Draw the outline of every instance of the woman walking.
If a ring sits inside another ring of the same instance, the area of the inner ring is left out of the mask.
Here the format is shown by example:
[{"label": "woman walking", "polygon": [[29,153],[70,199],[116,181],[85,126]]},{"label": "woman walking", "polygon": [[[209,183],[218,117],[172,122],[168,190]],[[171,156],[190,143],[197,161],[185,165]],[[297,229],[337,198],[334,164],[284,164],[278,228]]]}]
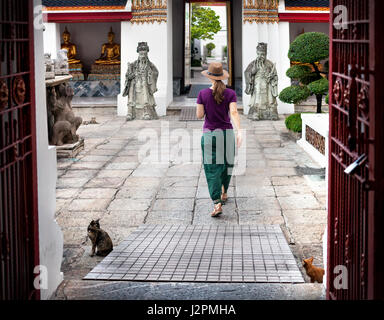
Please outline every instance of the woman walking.
[{"label": "woman walking", "polygon": [[[237,108],[237,99],[235,91],[226,87],[222,80],[228,79],[229,75],[227,71],[223,70],[222,64],[218,62],[212,62],[209,66],[208,70],[202,72],[203,75],[210,79],[212,83],[211,87],[200,91],[197,100],[197,109],[196,114],[199,119],[205,118],[203,129],[203,135],[201,141],[204,169],[209,190],[210,196],[214,203],[214,208],[210,216],[216,217],[223,213],[222,206],[227,201],[228,197],[227,193],[230,182],[234,164],[235,152],[235,139],[238,147],[241,145],[242,139],[240,128],[240,120]],[[231,118],[237,132],[236,137],[231,122]]]}]

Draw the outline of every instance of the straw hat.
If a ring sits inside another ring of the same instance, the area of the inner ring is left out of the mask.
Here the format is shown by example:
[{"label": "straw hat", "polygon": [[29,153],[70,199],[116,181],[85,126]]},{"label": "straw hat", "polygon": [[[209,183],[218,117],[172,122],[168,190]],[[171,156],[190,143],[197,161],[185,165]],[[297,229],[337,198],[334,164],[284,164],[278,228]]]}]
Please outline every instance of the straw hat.
[{"label": "straw hat", "polygon": [[219,62],[211,62],[207,70],[201,72],[203,75],[211,79],[216,80],[225,80],[229,78],[229,73],[225,70],[223,70],[223,67],[221,63]]}]

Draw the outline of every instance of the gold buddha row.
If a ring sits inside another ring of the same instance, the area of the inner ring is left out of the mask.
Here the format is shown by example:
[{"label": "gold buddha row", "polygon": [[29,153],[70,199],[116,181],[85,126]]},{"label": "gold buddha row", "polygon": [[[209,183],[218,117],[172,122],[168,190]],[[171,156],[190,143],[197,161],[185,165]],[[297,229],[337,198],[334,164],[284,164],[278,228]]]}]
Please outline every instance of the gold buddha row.
[{"label": "gold buddha row", "polygon": [[132,0],[132,11],[136,10],[145,9],[166,9],[167,7],[167,0]]},{"label": "gold buddha row", "polygon": [[[120,64],[120,45],[114,42],[115,35],[111,26],[111,28],[108,34],[108,42],[103,44],[101,50],[101,54],[99,58],[95,60],[95,65],[116,65]],[[63,35],[63,42],[61,45],[61,49],[66,49],[67,51],[68,62],[70,66],[77,67],[81,69],[82,68],[82,64],[80,60],[76,58],[77,52],[77,47],[74,43],[70,42],[70,34],[66,26]]]}]

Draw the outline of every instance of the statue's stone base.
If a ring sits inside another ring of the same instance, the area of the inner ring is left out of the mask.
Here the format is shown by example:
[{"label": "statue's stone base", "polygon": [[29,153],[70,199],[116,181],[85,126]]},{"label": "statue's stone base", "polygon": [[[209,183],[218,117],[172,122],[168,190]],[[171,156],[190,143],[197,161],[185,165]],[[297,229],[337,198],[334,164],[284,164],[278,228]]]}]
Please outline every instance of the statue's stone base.
[{"label": "statue's stone base", "polygon": [[72,144],[68,144],[56,147],[57,154],[57,158],[75,158],[84,148],[84,140],[83,138],[79,138],[81,139],[77,142]]},{"label": "statue's stone base", "polygon": [[144,116],[145,114],[144,109],[140,108],[142,109],[136,109],[135,112],[135,117],[134,119],[130,119],[128,113],[127,120],[127,121],[134,120],[154,120],[158,119],[158,116],[155,109],[153,108],[151,108],[150,119],[145,119]]},{"label": "statue's stone base", "polygon": [[120,81],[114,80],[101,80],[99,81],[72,81],[68,84],[73,88],[75,97],[116,97],[120,92]]},{"label": "statue's stone base", "polygon": [[248,115],[248,119],[255,121],[266,120],[279,120],[279,117],[277,111],[276,112],[269,110],[259,110],[257,111],[252,108],[251,108]]}]

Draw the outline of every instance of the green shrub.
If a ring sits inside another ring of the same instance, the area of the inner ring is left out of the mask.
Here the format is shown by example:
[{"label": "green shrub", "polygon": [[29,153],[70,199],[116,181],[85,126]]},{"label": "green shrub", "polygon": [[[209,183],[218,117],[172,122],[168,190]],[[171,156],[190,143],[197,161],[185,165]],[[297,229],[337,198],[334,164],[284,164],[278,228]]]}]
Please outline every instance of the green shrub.
[{"label": "green shrub", "polygon": [[309,90],[313,93],[311,94],[319,95],[323,95],[327,94],[329,87],[329,83],[327,79],[326,78],[322,78],[322,79],[312,82],[309,84],[308,85]]},{"label": "green shrub", "polygon": [[310,95],[311,93],[307,86],[299,86],[296,85],[286,88],[280,92],[279,99],[282,101],[286,103],[293,104],[297,104],[301,102],[306,100]]},{"label": "green shrub", "polygon": [[211,56],[212,52],[212,50],[216,48],[215,44],[213,43],[209,43],[206,45],[207,51],[208,49],[208,54],[206,55]]},{"label": "green shrub", "polygon": [[201,60],[193,59],[192,58],[191,66],[194,67],[199,67],[203,66],[201,64]]},{"label": "green shrub", "polygon": [[328,61],[325,61],[323,65],[319,62],[329,58],[329,38],[326,34],[317,32],[309,32],[299,36],[291,43],[288,55],[291,61],[297,64],[288,69],[286,73],[289,78],[299,82],[300,85],[295,85],[287,88],[282,91],[279,96],[280,100],[287,103],[296,104],[306,100],[311,95],[315,95],[317,102],[317,112],[321,114],[322,96],[328,94],[328,82],[327,78]]},{"label": "green shrub", "polygon": [[327,96],[325,97],[325,101],[329,106],[329,94],[327,94]]},{"label": "green shrub", "polygon": [[285,119],[285,123],[288,130],[290,130],[294,132],[302,132],[302,121],[300,112],[289,116]]},{"label": "green shrub", "polygon": [[303,63],[313,63],[321,61],[329,58],[329,38],[326,34],[318,32],[307,32],[309,33],[304,33],[296,38],[292,43],[289,50],[288,56],[291,61],[295,61]]},{"label": "green shrub", "polygon": [[293,66],[287,70],[286,75],[290,78],[296,80],[300,80],[300,79],[309,75],[313,72],[312,71],[310,67],[306,65],[295,65]]}]

